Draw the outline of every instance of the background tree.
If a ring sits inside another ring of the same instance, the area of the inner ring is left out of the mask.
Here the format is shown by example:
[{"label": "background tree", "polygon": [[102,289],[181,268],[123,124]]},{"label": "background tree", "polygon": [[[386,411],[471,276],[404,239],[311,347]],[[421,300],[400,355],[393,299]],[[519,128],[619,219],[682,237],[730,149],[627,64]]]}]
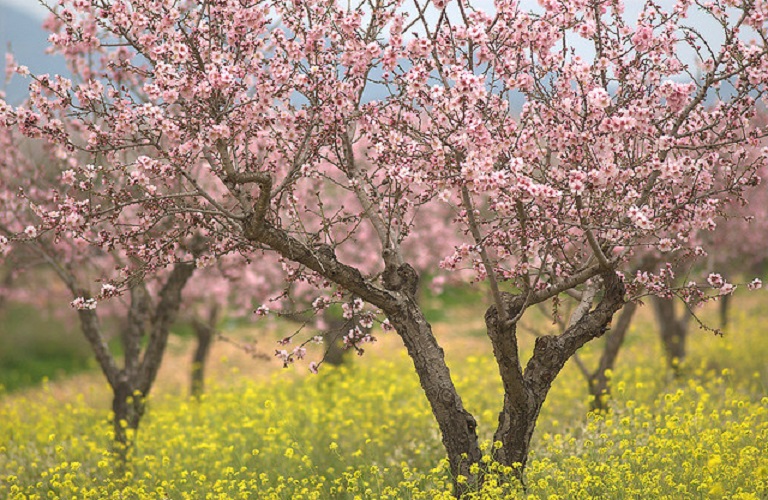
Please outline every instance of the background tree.
[{"label": "background tree", "polygon": [[[58,168],[63,161],[55,148],[45,151],[41,160],[8,128],[1,127],[0,135],[3,146],[0,158],[3,174],[0,185],[0,241],[5,257],[10,252],[18,256],[10,263],[17,274],[26,266],[33,274],[42,265],[51,269],[65,287],[70,296],[69,301],[77,310],[81,328],[113,393],[113,425],[116,450],[124,462],[131,443],[130,432],[137,430],[145,409],[145,400],[153,385],[162,360],[170,331],[181,305],[181,294],[195,268],[194,255],[198,252],[199,238],[192,236],[180,241],[173,253],[178,261],[168,269],[133,274],[130,288],[124,299],[111,301],[98,313],[95,308],[97,297],[102,299],[118,295],[115,287],[103,282],[104,276],[127,261],[143,270],[143,263],[135,257],[130,259],[116,249],[106,249],[94,245],[100,230],[95,225],[82,232],[84,219],[76,213],[84,201],[67,195],[59,197],[58,186],[73,184],[72,170]],[[103,320],[105,316],[123,316],[124,330],[122,336],[122,364],[108,346],[108,341],[113,335],[104,329]],[[81,183],[98,185],[98,174],[91,165],[92,175]],[[47,217],[56,217],[59,223],[54,230]],[[49,284],[47,293],[56,296],[55,287]],[[148,231],[146,235],[151,241],[154,232]]]},{"label": "background tree", "polygon": [[[345,296],[363,328],[381,312],[403,341],[437,420],[459,494],[464,490],[459,476],[473,478],[480,455],[476,422],[457,392],[440,346],[416,298],[419,276],[403,252],[404,243],[425,224],[419,210],[432,203],[447,203],[458,210],[452,228],[463,242],[441,263],[444,269],[470,269],[490,287],[492,300],[484,317],[505,392],[494,440],[500,443],[493,458],[523,473],[538,413],[562,365],[585,343],[602,335],[630,294],[670,295],[671,272],[630,276],[628,259],[636,248],[656,247],[694,258],[690,235],[713,225],[719,212],[757,180],[753,172],[766,160],[746,153],[765,133],[749,121],[763,92],[767,66],[763,4],[681,1],[666,11],[650,0],[634,25],[626,21],[621,0],[545,1],[536,12],[526,12],[515,2],[497,2],[492,12],[469,2],[361,2],[358,6],[310,2],[138,2],[97,0],[63,2],[51,22],[53,50],[64,52],[82,81],[78,86],[59,78],[35,77],[29,107],[0,109],[0,119],[24,132],[94,156],[108,180],[103,186],[77,185],[87,203],[73,211],[85,221],[76,238],[103,217],[115,221],[140,214],[132,231],[100,231],[98,244],[140,258],[147,273],[174,263],[179,242],[199,231],[209,236],[199,259],[262,250],[278,253],[293,281],[318,287],[322,296]],[[518,350],[515,326],[527,309],[568,291],[581,300],[565,332],[540,338],[524,369]],[[341,257],[362,230],[374,230],[378,240],[375,274]],[[694,9],[719,32],[720,45],[686,22]],[[107,284],[128,291],[138,269],[122,264]],[[704,297],[700,284],[692,283],[675,292],[691,303]],[[323,208],[345,191],[357,202],[333,213]],[[81,143],[63,125],[62,115],[79,120]],[[372,339],[359,328],[346,335],[353,347]],[[63,217],[43,213],[44,227],[62,228]],[[355,143],[370,144],[365,165],[356,158]],[[142,237],[151,227],[165,228],[147,246]],[[83,164],[71,166],[80,183],[91,170]],[[525,101],[518,117],[510,103],[517,97]],[[698,68],[680,58],[688,53]],[[571,48],[577,38],[585,52]]]}]

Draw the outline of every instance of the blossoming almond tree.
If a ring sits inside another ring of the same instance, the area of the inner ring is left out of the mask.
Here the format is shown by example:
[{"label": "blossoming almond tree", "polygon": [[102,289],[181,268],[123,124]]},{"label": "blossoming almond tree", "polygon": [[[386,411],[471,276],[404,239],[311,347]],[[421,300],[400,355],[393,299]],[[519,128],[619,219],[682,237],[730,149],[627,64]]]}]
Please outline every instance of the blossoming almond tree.
[{"label": "blossoming almond tree", "polygon": [[[534,423],[552,381],[566,360],[585,342],[601,334],[625,297],[612,271],[626,269],[633,248],[690,249],[690,234],[713,225],[721,200],[753,182],[753,168],[765,160],[750,158],[746,152],[764,132],[747,124],[764,81],[765,53],[761,43],[746,44],[734,33],[762,29],[762,14],[745,6],[742,12],[720,10],[715,4],[704,10],[724,29],[725,46],[713,48],[693,29],[680,25],[693,3],[680,2],[668,13],[650,1],[634,28],[624,23],[619,2],[544,3],[545,11],[539,18],[522,12],[514,3],[498,4],[495,16],[465,7],[458,27],[445,16],[431,26],[426,15],[418,16],[426,36],[410,44],[411,51],[422,51],[409,68],[391,70],[401,78],[400,106],[379,123],[392,147],[382,148],[387,162],[422,172],[431,184],[447,190],[464,204],[463,222],[476,245],[446,261],[448,267],[469,259],[490,284],[495,303],[485,316],[504,384],[505,402],[494,439],[502,444],[496,455],[504,463],[525,463]],[[575,287],[582,302],[568,328],[560,336],[540,338],[524,371],[520,365],[514,332],[517,319],[529,306]],[[625,277],[628,289],[643,287],[652,294],[668,295],[672,271],[665,267],[660,274],[644,273]],[[687,45],[696,53],[705,74],[696,80],[676,54]],[[590,62],[568,46],[575,37],[588,39],[595,54]],[[508,103],[514,93],[527,97],[518,120],[511,118]],[[503,281],[511,281],[520,292],[509,296],[499,289]],[[681,291],[689,300],[699,300],[700,294],[692,284]],[[739,132],[723,122],[725,118],[739,122]],[[420,169],[413,169],[414,158],[427,158]],[[709,97],[721,97],[715,105],[705,103]],[[591,306],[598,294],[603,295],[597,307]]]},{"label": "blossoming almond tree", "polygon": [[[738,204],[729,211],[730,217],[726,224],[719,224],[715,231],[704,236],[710,245],[718,248],[718,252],[709,255],[705,266],[728,277],[733,274],[752,273],[762,277],[765,273],[765,264],[767,259],[765,237],[768,232],[768,191],[764,186],[747,194],[746,205]],[[732,295],[724,295],[720,303],[720,328],[726,329],[728,323],[728,310]],[[768,120],[768,114],[761,108],[756,118],[763,126]],[[757,173],[764,179],[768,170],[764,169]],[[750,288],[754,288],[762,284],[758,281],[753,281]]]},{"label": "blossoming almond tree", "polygon": [[[3,174],[0,180],[0,254],[12,266],[14,273],[26,272],[52,278],[43,267],[57,276],[71,297],[60,305],[65,306],[70,302],[77,310],[81,328],[113,393],[112,407],[115,450],[124,461],[132,443],[131,433],[137,430],[145,409],[145,402],[157,375],[170,331],[181,305],[181,293],[195,270],[194,257],[199,245],[198,238],[183,238],[174,254],[177,261],[168,268],[144,275],[134,274],[134,281],[124,301],[112,300],[98,312],[95,308],[97,298],[117,297],[117,288],[103,281],[110,272],[130,259],[117,249],[102,248],[93,244],[99,232],[96,225],[87,225],[77,210],[88,202],[67,195],[58,199],[59,187],[71,171],[59,167],[67,162],[53,150],[36,152],[12,133],[11,129],[0,125],[0,166]],[[38,302],[61,297],[55,283],[48,282],[44,293],[25,290],[31,280],[17,278],[10,295]],[[105,326],[104,317],[122,322],[122,361],[109,349],[108,343],[119,328]],[[56,230],[52,229],[47,217],[57,218]],[[94,182],[94,175],[86,178],[83,183]],[[132,265],[140,264],[134,257]]]},{"label": "blossoming almond tree", "polygon": [[[504,389],[493,457],[522,475],[538,413],[558,372],[579,347],[604,333],[628,294],[642,288],[666,294],[668,275],[630,276],[628,259],[637,247],[673,246],[686,253],[690,233],[713,226],[719,209],[757,180],[754,171],[766,158],[745,153],[765,132],[748,121],[763,94],[768,65],[765,46],[767,6],[761,2],[679,0],[668,10],[649,0],[637,21],[625,19],[621,0],[541,1],[539,10],[527,11],[514,1],[497,1],[491,10],[467,0],[413,1],[363,0],[358,3],[215,0],[62,0],[50,23],[52,48],[65,54],[81,80],[76,84],[61,78],[34,76],[29,107],[0,109],[1,120],[26,133],[93,156],[92,166],[73,164],[72,173],[86,203],[73,209],[86,227],[100,217],[131,225],[134,231],[102,231],[95,243],[141,257],[149,273],[168,264],[181,237],[197,230],[210,235],[201,259],[258,249],[277,253],[296,279],[361,301],[382,312],[404,342],[440,429],[459,495],[467,478],[475,478],[480,454],[476,422],[456,389],[441,348],[416,299],[419,276],[403,252],[403,244],[432,222],[418,217],[424,206],[444,202],[458,210],[450,229],[463,242],[441,262],[444,269],[472,269],[493,293],[485,318]],[[529,307],[565,293],[578,297],[580,307],[563,334],[541,337],[525,367],[517,349],[516,323]],[[375,273],[342,257],[363,227],[376,233]],[[344,191],[354,196],[357,204],[332,212],[324,208]],[[109,284],[129,290],[135,269],[125,265]],[[108,179],[132,179],[93,186],[81,181],[94,167]],[[44,214],[37,230],[56,230],[65,220],[58,214]],[[694,12],[710,21],[706,36],[688,20]],[[166,229],[147,246],[140,235],[159,224]],[[693,300],[704,292],[691,283],[678,293]],[[64,127],[65,117],[79,123],[81,142]],[[369,144],[362,163],[354,145]],[[511,103],[523,100],[519,117]]]}]

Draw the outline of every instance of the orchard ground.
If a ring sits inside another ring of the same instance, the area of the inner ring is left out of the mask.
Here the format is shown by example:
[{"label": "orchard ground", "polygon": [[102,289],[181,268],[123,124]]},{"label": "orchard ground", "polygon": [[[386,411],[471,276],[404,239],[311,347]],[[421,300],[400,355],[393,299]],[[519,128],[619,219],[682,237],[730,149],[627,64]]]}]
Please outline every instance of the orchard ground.
[{"label": "orchard ground", "polygon": [[[380,334],[378,343],[340,369],[322,366],[319,376],[310,375],[304,364],[284,371],[278,362],[254,359],[230,343],[216,342],[210,361],[208,392],[199,403],[187,397],[191,340],[174,337],[136,440],[135,456],[124,476],[110,456],[109,391],[99,372],[89,372],[0,396],[0,498],[450,498],[451,479],[438,431],[404,350],[395,334]],[[484,461],[491,474],[477,498],[768,498],[768,342],[765,333],[765,294],[761,292],[734,299],[731,324],[724,339],[692,326],[689,358],[679,379],[666,370],[648,305],[640,310],[614,372],[612,413],[587,416],[587,385],[572,361],[555,383],[538,424],[526,477],[527,492],[519,491],[509,469]],[[434,303],[435,332],[443,345],[469,409],[477,416],[487,457],[502,395],[482,323],[469,294],[468,305]],[[261,331],[226,332],[233,339],[256,338],[261,352],[274,351],[274,340],[285,333],[283,326],[268,325]],[[529,319],[520,334],[524,352],[531,353],[534,329],[544,334],[551,325],[542,317]],[[580,353],[587,366],[593,366],[602,341],[595,342]],[[703,311],[702,318],[713,324],[717,316],[713,308]]]}]

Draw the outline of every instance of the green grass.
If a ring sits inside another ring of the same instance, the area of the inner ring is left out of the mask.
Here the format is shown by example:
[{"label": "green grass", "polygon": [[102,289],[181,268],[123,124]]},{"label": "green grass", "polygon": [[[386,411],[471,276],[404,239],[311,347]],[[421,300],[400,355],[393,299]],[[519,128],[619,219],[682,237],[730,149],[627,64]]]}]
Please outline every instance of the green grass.
[{"label": "green grass", "polygon": [[481,305],[488,292],[482,287],[464,285],[447,287],[440,293],[436,293],[427,288],[423,288],[421,294],[420,299],[423,306],[426,318],[431,323],[442,322],[451,317],[451,312],[457,309],[477,308]]},{"label": "green grass", "polygon": [[[77,328],[62,328],[63,321],[46,312],[27,306],[8,304],[0,312],[0,385],[7,391],[13,391],[39,383],[45,379],[54,379],[94,367],[89,348]],[[73,318],[67,316],[66,323],[71,322]]]}]

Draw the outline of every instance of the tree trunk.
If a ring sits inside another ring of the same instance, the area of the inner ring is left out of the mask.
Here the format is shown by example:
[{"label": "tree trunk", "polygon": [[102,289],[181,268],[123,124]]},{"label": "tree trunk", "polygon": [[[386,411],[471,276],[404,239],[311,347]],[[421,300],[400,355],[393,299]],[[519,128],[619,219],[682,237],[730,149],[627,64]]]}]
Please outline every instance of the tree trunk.
[{"label": "tree trunk", "polygon": [[325,347],[325,353],[322,361],[331,365],[338,366],[342,365],[348,350],[344,348],[341,339],[345,334],[345,330],[349,324],[348,320],[333,319],[328,322],[329,326],[323,335],[323,339]]},{"label": "tree trunk", "polygon": [[[527,460],[530,442],[541,403],[537,403],[525,383],[519,357],[518,345],[516,335],[516,324],[512,323],[503,324],[500,318],[496,306],[491,306],[487,311],[485,317],[487,332],[492,344],[494,355],[498,364],[504,390],[503,408],[498,417],[498,426],[494,436],[494,443],[499,442],[503,445],[495,451],[494,458],[501,463],[515,467],[516,474],[522,483],[522,472]],[[523,305],[522,296],[516,296],[504,305],[510,318],[516,316]],[[505,294],[506,299],[511,298]]]},{"label": "tree trunk", "polygon": [[149,394],[160,367],[167,343],[171,327],[176,320],[181,305],[182,291],[195,270],[195,264],[188,262],[175,264],[171,273],[158,295],[159,300],[153,311],[147,345],[140,363],[137,367],[137,386],[142,393]]},{"label": "tree trunk", "polygon": [[731,294],[720,296],[719,306],[720,326],[721,329],[726,329],[728,322],[728,314],[732,296]]},{"label": "tree trunk", "polygon": [[[443,443],[448,455],[456,496],[460,496],[471,486],[477,484],[477,479],[469,470],[471,465],[480,461],[482,455],[478,442],[476,420],[464,407],[461,399],[452,381],[450,371],[445,361],[443,349],[438,344],[429,324],[414,299],[410,298],[402,304],[399,310],[387,315],[390,321],[402,339],[412,361],[441,432]],[[459,474],[469,480],[463,484],[457,481]]]},{"label": "tree trunk", "polygon": [[7,297],[10,289],[13,283],[14,277],[13,269],[14,268],[10,267],[4,270],[4,271],[2,280],[0,284],[0,309],[4,308],[7,301]]},{"label": "tree trunk", "polygon": [[[615,312],[621,308],[624,302],[624,286],[615,274],[609,273],[603,276],[605,292],[603,298],[594,310],[585,313],[581,318],[559,335],[549,335],[540,337],[536,340],[534,352],[523,372],[521,368],[516,337],[516,325],[512,323],[502,324],[495,306],[490,307],[486,314],[486,324],[502,379],[505,393],[503,406],[499,416],[499,422],[493,441],[502,444],[494,453],[494,459],[505,465],[513,467],[516,475],[524,486],[523,474],[529,455],[531,440],[540,411],[553,382],[568,359],[585,343],[604,334]],[[504,305],[508,317],[515,317],[525,302],[525,297],[504,294]]]},{"label": "tree trunk", "polygon": [[467,477],[471,485],[474,479],[469,471],[471,464],[476,463],[482,458],[477,438],[475,419],[464,407],[454,385],[442,351],[416,300],[418,289],[418,274],[407,264],[400,265],[396,270],[387,265],[383,276],[384,288],[365,278],[359,270],[338,261],[332,248],[321,246],[313,248],[294,238],[284,231],[274,227],[263,218],[269,203],[270,182],[262,186],[266,195],[261,197],[256,211],[245,221],[244,236],[249,240],[267,245],[286,258],[304,265],[384,311],[392,325],[402,339],[414,366],[441,432],[453,477],[456,495],[460,496],[468,488],[457,480],[459,475]]},{"label": "tree trunk", "polygon": [[195,332],[197,341],[196,349],[193,354],[191,374],[191,382],[190,393],[192,397],[198,399],[204,393],[204,383],[205,369],[216,329],[216,325],[218,316],[218,308],[214,306],[210,310],[208,321],[193,320],[192,325]]},{"label": "tree trunk", "polygon": [[609,381],[606,372],[614,369],[615,364],[618,354],[631,324],[632,319],[636,311],[638,306],[636,302],[628,302],[622,309],[616,325],[609,330],[603,351],[597,368],[591,376],[589,380],[589,391],[593,398],[590,404],[590,411],[605,411],[607,408],[606,404],[610,393]]},{"label": "tree trunk", "polygon": [[[407,263],[395,268],[388,263],[383,274],[384,289],[368,280],[356,269],[339,262],[330,248],[308,246],[265,221],[263,212],[267,209],[261,208],[245,221],[244,235],[247,239],[268,245],[286,258],[301,263],[383,310],[404,343],[439,426],[454,480],[455,493],[458,497],[482,479],[470,473],[470,466],[483,458],[477,441],[476,420],[464,407],[454,385],[443,352],[415,299],[418,288],[418,274]],[[537,340],[533,355],[521,377],[520,367],[513,327],[499,324],[498,334],[490,333],[506,393],[497,433],[502,439],[502,448],[497,451],[497,459],[507,464],[520,463],[519,473],[522,477],[522,466],[527,460],[530,439],[539,410],[555,377],[565,363],[584,343],[603,334],[613,315],[624,304],[624,287],[615,272],[609,270],[602,276],[605,293],[598,306],[557,336],[545,336]],[[265,194],[260,206],[268,206],[270,183],[264,183]],[[526,299],[508,300],[509,304],[520,308]],[[468,479],[466,486],[457,480],[460,474]],[[516,317],[514,312],[506,317]]]},{"label": "tree trunk", "polygon": [[[160,292],[158,305],[152,311],[149,293],[143,283],[136,284],[130,291],[131,302],[122,339],[124,343],[124,366],[120,368],[108,347],[96,310],[90,309],[78,309],[81,327],[113,392],[113,410],[114,446],[115,452],[124,469],[133,443],[127,430],[137,431],[145,409],[145,399],[149,393],[162,360],[171,326],[175,320],[181,303],[181,292],[196,268],[190,263],[177,263]],[[88,291],[75,288],[75,281],[68,283],[75,297],[88,297]],[[146,333],[147,325],[151,328],[147,347],[142,356],[141,342]]]},{"label": "tree trunk", "polygon": [[674,299],[657,297],[653,297],[654,310],[665,355],[668,366],[677,374],[681,365],[685,358],[686,354],[686,341],[688,326],[689,314],[685,311],[678,319],[675,309],[675,304]]},{"label": "tree trunk", "polygon": [[113,420],[114,438],[113,449],[119,460],[121,467],[125,467],[129,458],[129,454],[136,436],[140,422],[145,410],[144,395],[137,390],[133,390],[131,386],[127,380],[121,380],[113,388]]}]

